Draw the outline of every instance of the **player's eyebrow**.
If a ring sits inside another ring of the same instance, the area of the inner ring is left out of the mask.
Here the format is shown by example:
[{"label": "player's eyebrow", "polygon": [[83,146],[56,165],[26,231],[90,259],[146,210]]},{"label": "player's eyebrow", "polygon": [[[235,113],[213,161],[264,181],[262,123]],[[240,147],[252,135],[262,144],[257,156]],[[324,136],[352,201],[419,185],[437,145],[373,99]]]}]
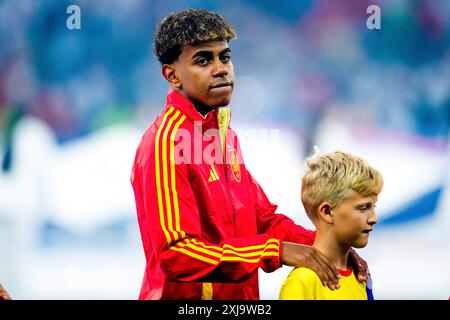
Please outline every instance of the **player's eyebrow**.
[{"label": "player's eyebrow", "polygon": [[192,57],[192,59],[196,59],[194,58],[199,57],[210,58],[208,59],[212,58],[213,54],[211,51],[203,50],[204,51],[199,51],[195,53]]},{"label": "player's eyebrow", "polygon": [[[203,50],[196,52],[192,57],[192,59],[195,59],[197,57],[203,57],[209,59],[213,57],[213,52],[208,50]],[[219,53],[219,55],[223,55],[223,54],[231,52],[231,49],[228,47],[224,49]]]},{"label": "player's eyebrow", "polygon": [[224,49],[218,54],[221,55],[222,55],[226,53],[231,53],[231,49],[228,47]]}]

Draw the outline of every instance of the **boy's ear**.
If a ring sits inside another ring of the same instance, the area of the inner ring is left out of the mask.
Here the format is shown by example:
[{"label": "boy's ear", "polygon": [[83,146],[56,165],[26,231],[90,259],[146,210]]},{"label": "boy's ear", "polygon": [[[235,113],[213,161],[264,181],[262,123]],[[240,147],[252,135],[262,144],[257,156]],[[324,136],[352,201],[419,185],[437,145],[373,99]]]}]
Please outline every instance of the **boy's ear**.
[{"label": "boy's ear", "polygon": [[329,203],[325,202],[321,203],[318,208],[318,212],[319,218],[330,224],[334,223],[333,222],[333,218],[332,207]]},{"label": "boy's ear", "polygon": [[176,88],[180,88],[181,90],[181,82],[175,67],[171,64],[164,64],[162,67],[162,74],[163,76],[170,85]]}]

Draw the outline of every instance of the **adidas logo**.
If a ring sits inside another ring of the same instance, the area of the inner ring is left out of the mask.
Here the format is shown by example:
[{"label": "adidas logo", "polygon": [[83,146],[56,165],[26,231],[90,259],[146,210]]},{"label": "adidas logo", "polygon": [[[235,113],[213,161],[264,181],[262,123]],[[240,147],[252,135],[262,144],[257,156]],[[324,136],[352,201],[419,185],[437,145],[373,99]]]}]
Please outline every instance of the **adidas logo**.
[{"label": "adidas logo", "polygon": [[208,182],[211,182],[216,181],[220,179],[215,168],[213,164],[211,164],[210,175],[208,179]]}]

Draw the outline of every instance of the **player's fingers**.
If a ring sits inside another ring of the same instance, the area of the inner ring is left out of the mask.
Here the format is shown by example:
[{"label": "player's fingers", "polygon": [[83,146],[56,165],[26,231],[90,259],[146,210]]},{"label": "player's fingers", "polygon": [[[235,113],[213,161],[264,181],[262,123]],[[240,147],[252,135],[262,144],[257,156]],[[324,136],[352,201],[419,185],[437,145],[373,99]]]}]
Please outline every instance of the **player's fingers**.
[{"label": "player's fingers", "polygon": [[331,290],[337,289],[336,288],[335,284],[330,275],[327,271],[327,267],[321,263],[319,259],[315,259],[314,261],[311,261],[311,268],[318,276],[324,286],[328,286]]},{"label": "player's fingers", "polygon": [[318,262],[321,266],[327,278],[327,284],[326,284],[330,289],[339,288],[340,286],[339,280],[340,276],[340,275],[337,269],[328,257],[327,257],[318,251],[317,252],[317,258]]},{"label": "player's fingers", "polygon": [[312,258],[310,262],[311,266],[311,269],[313,269],[319,277],[323,284],[324,285],[328,286],[331,290],[333,290],[337,288],[339,284],[333,271],[323,259],[317,254],[312,257]]},{"label": "player's fingers", "polygon": [[319,258],[321,263],[325,264],[328,268],[328,270],[332,272],[332,276],[331,277],[337,280],[340,278],[340,275],[337,269],[332,261],[326,256],[319,251],[317,251],[318,258]]},{"label": "player's fingers", "polygon": [[358,273],[358,280],[361,281],[367,281],[368,273],[368,267],[366,263],[364,262],[362,262],[360,266],[361,266]]},{"label": "player's fingers", "polygon": [[358,280],[362,282],[363,282],[367,281],[368,277],[368,266],[365,260],[364,260],[353,250],[350,251],[350,256],[352,263],[356,270],[355,271],[357,275]]}]

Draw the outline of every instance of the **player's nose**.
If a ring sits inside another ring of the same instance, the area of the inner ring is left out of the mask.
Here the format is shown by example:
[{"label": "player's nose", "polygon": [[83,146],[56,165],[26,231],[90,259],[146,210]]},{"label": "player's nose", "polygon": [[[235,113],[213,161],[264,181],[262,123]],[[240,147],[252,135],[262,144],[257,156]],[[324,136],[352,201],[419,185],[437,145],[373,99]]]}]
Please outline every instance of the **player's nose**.
[{"label": "player's nose", "polygon": [[212,72],[213,76],[217,77],[218,76],[224,76],[228,75],[228,70],[224,63],[219,59],[215,59],[213,63],[213,67]]}]

